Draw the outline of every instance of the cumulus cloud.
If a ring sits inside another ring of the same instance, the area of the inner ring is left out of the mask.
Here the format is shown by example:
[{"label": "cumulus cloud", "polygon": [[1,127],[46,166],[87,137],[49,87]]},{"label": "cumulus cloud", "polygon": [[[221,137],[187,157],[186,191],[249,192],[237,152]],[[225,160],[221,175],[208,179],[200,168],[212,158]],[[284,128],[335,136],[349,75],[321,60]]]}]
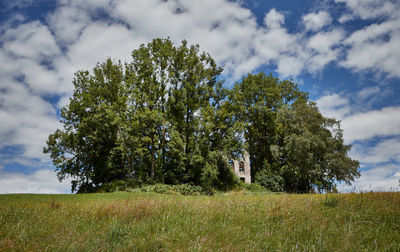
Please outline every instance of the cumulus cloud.
[{"label": "cumulus cloud", "polygon": [[356,0],[337,0],[335,1],[345,3],[349,11],[341,20],[344,21],[350,19],[350,15],[355,18],[367,19],[378,18],[383,21],[374,23],[355,31],[344,41],[344,45],[349,47],[344,60],[339,63],[343,66],[356,72],[374,71],[379,74],[383,74],[391,77],[400,78],[400,69],[397,67],[400,63],[400,1]]},{"label": "cumulus cloud", "polygon": [[277,29],[281,27],[284,24],[285,20],[284,15],[283,15],[275,10],[276,9],[271,9],[267,14],[264,19],[264,23],[268,28],[273,29]]},{"label": "cumulus cloud", "polygon": [[374,87],[368,87],[361,90],[357,93],[357,98],[363,100],[367,99],[379,94],[381,91],[382,90],[378,87],[376,86]]},{"label": "cumulus cloud", "polygon": [[47,26],[44,25],[37,21],[26,23],[27,24],[22,24],[15,28],[7,30],[2,36],[0,40],[3,44],[2,48],[8,53],[12,56],[18,58],[28,58],[32,59],[36,61],[49,61],[59,54],[59,49],[55,42],[55,41]]},{"label": "cumulus cloud", "polygon": [[387,94],[391,92],[382,91],[380,87],[374,86],[376,87],[367,87],[353,94],[342,95],[335,93],[323,96],[316,100],[316,102],[321,112],[325,116],[341,120],[341,124],[344,131],[344,138],[347,143],[351,143],[357,141],[362,141],[378,137],[400,136],[400,106],[390,106],[379,109],[371,109],[370,106],[375,100],[385,98]]},{"label": "cumulus cloud", "polygon": [[343,128],[344,132],[344,137],[347,142],[352,142],[358,140],[364,140],[372,138],[378,136],[393,136],[400,135],[400,109],[399,105],[394,107],[387,107],[377,110],[372,110],[360,113],[355,114],[345,117],[342,121]]},{"label": "cumulus cloud", "polygon": [[41,152],[49,133],[59,127],[55,109],[47,102],[43,100],[40,96],[34,95],[22,85],[16,82],[10,82],[8,86],[3,88],[0,94],[0,119],[1,123],[0,132],[0,148],[11,146],[18,146],[22,148],[20,156],[27,158],[34,158],[46,160],[45,156]]},{"label": "cumulus cloud", "polygon": [[91,20],[91,17],[88,12],[76,7],[64,5],[57,9],[47,17],[47,22],[50,28],[53,32],[57,41],[64,45],[70,44],[74,42],[79,38],[80,34],[86,26],[90,24]]},{"label": "cumulus cloud", "polygon": [[379,0],[335,0],[336,3],[344,3],[349,10],[349,13],[344,14],[343,21],[347,21],[353,18],[369,19],[373,18],[384,17],[399,17],[399,8],[398,1],[394,0],[389,0],[385,1]]},{"label": "cumulus cloud", "polygon": [[335,94],[326,95],[324,96],[319,98],[316,102],[321,113],[325,116],[339,120],[343,119],[343,118],[351,112],[350,102],[348,98],[343,97],[338,94],[334,93]]},{"label": "cumulus cloud", "polygon": [[55,172],[47,169],[42,169],[30,174],[17,173],[13,173],[3,172],[0,169],[0,194],[5,193],[30,193],[53,194],[70,193],[71,188],[69,179],[65,180],[61,183],[58,180]]},{"label": "cumulus cloud", "polygon": [[359,72],[370,70],[374,71],[380,74],[386,74],[390,77],[400,77],[400,69],[397,67],[400,63],[400,19],[389,21],[378,24],[373,24],[355,32],[347,39],[343,43],[351,47],[350,48],[344,60],[340,64],[345,67],[353,70]]},{"label": "cumulus cloud", "polygon": [[308,67],[308,71],[312,73],[316,72],[324,68],[325,65],[336,60],[339,57],[341,50],[338,46],[342,41],[345,35],[345,33],[340,29],[335,29],[337,30],[332,30],[328,32],[321,32],[314,35],[308,39],[308,43],[307,45],[311,52],[309,53],[310,57]]},{"label": "cumulus cloud", "polygon": [[316,13],[310,13],[306,15],[305,14],[302,18],[303,25],[304,25],[306,30],[317,31],[328,25],[332,22],[332,19],[329,13],[325,11],[320,11]]},{"label": "cumulus cloud", "polygon": [[[27,164],[29,159],[38,159],[44,161],[48,159],[42,154],[42,149],[45,143],[47,136],[59,126],[56,116],[56,111],[52,104],[44,99],[45,96],[58,95],[60,85],[58,72],[54,68],[53,62],[59,59],[57,57],[61,52],[47,26],[37,21],[34,21],[29,23],[21,24],[15,27],[7,29],[1,38],[2,47],[0,49],[0,60],[5,63],[0,70],[0,119],[1,123],[0,132],[0,149],[11,147],[16,147],[19,149],[12,158],[2,159],[0,161],[2,165],[12,162]],[[36,164],[33,160],[32,163]]]},{"label": "cumulus cloud", "polygon": [[362,176],[354,181],[354,183],[350,186],[343,184],[338,186],[339,191],[344,192],[349,192],[372,191],[396,191],[400,190],[399,182],[400,176],[400,165],[394,164],[388,164],[366,169],[362,171]]},{"label": "cumulus cloud", "polygon": [[400,137],[395,137],[381,140],[376,144],[367,148],[368,145],[362,142],[359,144],[355,145],[352,151],[352,155],[356,158],[360,160],[364,163],[371,163],[375,164],[378,163],[382,163],[393,162],[400,163]]}]

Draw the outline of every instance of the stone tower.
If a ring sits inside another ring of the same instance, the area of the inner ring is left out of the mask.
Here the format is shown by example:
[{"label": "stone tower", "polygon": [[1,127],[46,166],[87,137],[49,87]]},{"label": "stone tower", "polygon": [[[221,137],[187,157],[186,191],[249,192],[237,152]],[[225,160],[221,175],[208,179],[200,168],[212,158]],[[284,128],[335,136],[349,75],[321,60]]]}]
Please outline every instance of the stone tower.
[{"label": "stone tower", "polygon": [[248,155],[247,151],[243,154],[243,158],[242,158],[238,160],[231,160],[230,162],[232,166],[233,164],[233,168],[236,174],[240,179],[242,181],[249,184],[251,183],[250,158],[249,153]]}]

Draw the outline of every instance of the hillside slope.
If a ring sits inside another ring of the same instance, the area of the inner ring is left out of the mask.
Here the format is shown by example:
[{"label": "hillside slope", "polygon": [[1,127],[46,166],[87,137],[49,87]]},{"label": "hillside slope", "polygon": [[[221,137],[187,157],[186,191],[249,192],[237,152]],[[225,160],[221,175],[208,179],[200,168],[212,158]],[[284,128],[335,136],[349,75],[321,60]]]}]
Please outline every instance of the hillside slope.
[{"label": "hillside slope", "polygon": [[374,193],[321,195],[263,194],[246,195],[240,192],[210,196],[188,196],[147,193],[121,193],[68,195],[0,195],[0,250],[64,251],[143,250],[201,250],[238,251],[269,250],[287,251],[291,250],[340,251],[400,250],[400,193]]}]

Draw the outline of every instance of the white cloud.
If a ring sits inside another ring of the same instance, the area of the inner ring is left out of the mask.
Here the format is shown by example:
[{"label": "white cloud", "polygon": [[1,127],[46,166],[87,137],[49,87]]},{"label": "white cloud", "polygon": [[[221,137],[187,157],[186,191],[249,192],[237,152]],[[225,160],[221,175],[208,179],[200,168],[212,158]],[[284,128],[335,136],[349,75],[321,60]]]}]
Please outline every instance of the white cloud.
[{"label": "white cloud", "polygon": [[70,46],[67,55],[71,65],[77,70],[80,69],[86,69],[91,70],[97,62],[104,62],[108,56],[116,60],[121,59],[123,62],[129,60],[131,51],[139,46],[142,40],[136,40],[133,33],[130,32],[125,26],[116,24],[112,25],[105,23],[93,23],[84,29],[78,41]]},{"label": "white cloud", "polygon": [[396,175],[400,173],[400,165],[390,164],[386,165],[379,166],[362,171],[362,176],[354,181],[351,186],[346,185],[342,184],[338,186],[339,191],[344,192],[374,191],[400,191],[399,180],[399,176]]},{"label": "white cloud", "polygon": [[343,40],[344,36],[344,32],[338,29],[336,30],[332,30],[328,32],[321,32],[316,34],[308,39],[308,43],[307,45],[310,50],[310,56],[309,63],[307,66],[309,72],[314,73],[324,68],[325,65],[336,60],[339,56],[341,49],[337,48]]},{"label": "white cloud", "polygon": [[333,31],[319,33],[309,38],[308,42],[308,46],[312,49],[318,52],[325,53],[329,53],[335,45],[338,45],[344,37],[344,32],[341,30],[331,30]]},{"label": "white cloud", "polygon": [[364,140],[379,136],[393,136],[400,135],[400,107],[386,107],[381,109],[368,111],[350,115],[346,117],[342,120],[342,124],[344,132],[344,139],[348,142],[352,142],[358,140]]},{"label": "white cloud", "polygon": [[364,142],[359,143],[354,145],[352,152],[352,156],[357,159],[365,163],[382,163],[393,162],[400,163],[400,137],[395,137],[393,138],[385,139],[380,141],[375,145],[370,147]]},{"label": "white cloud", "polygon": [[60,4],[69,6],[81,8],[87,11],[91,11],[94,12],[97,10],[102,9],[106,10],[110,8],[113,1],[111,0],[58,0]]},{"label": "white cloud", "polygon": [[310,13],[302,17],[302,21],[304,25],[306,30],[317,31],[328,25],[332,22],[332,19],[329,13],[325,11],[320,11],[317,13]]},{"label": "white cloud", "polygon": [[277,65],[278,65],[277,70],[277,71],[282,78],[286,78],[290,76],[296,76],[300,74],[304,67],[303,61],[300,57],[283,55],[279,57]]},{"label": "white cloud", "polygon": [[338,94],[334,93],[334,94],[324,96],[315,101],[316,102],[320,111],[324,116],[337,119],[340,120],[342,119],[351,112],[350,102],[347,98],[343,97]]},{"label": "white cloud", "polygon": [[6,31],[0,42],[4,43],[0,49],[0,59],[4,62],[8,62],[0,71],[0,87],[10,85],[10,81],[17,79],[21,80],[29,86],[30,91],[36,94],[58,94],[59,90],[59,86],[58,73],[53,69],[54,63],[60,57],[61,52],[48,28],[44,25],[36,21],[19,25]]},{"label": "white cloud", "polygon": [[376,137],[383,137],[400,135],[400,106],[385,107],[380,109],[370,109],[370,100],[373,104],[374,99],[382,98],[386,96],[386,92],[381,92],[380,87],[369,87],[361,90],[354,95],[349,94],[345,96],[335,93],[323,96],[316,100],[318,106],[321,112],[324,116],[331,117],[341,120],[341,124],[344,131],[344,140],[348,143],[370,139]]},{"label": "white cloud", "polygon": [[8,146],[18,146],[22,148],[22,152],[21,156],[25,158],[35,158],[43,160],[47,159],[42,153],[42,149],[49,134],[56,129],[59,125],[58,121],[55,116],[56,113],[54,108],[40,97],[31,93],[22,85],[16,82],[9,82],[7,86],[0,92],[0,119],[1,123],[0,132],[0,148]]},{"label": "white cloud", "polygon": [[390,87],[376,86],[371,86],[373,87],[368,87],[364,88],[357,92],[357,94],[353,96],[353,103],[354,103],[353,107],[356,107],[360,112],[363,111],[367,111],[374,107],[374,105],[378,104],[378,102],[385,100],[389,96],[394,94],[392,89]]},{"label": "white cloud", "polygon": [[71,186],[70,185],[70,179],[67,179],[60,183],[57,178],[55,172],[47,169],[43,169],[35,172],[31,174],[15,173],[11,173],[0,171],[0,194],[5,193],[38,193],[53,194],[70,193]]},{"label": "white cloud", "polygon": [[392,1],[358,0],[337,0],[337,2],[345,2],[350,11],[357,17],[364,19],[377,18],[383,19],[382,21],[373,23],[354,32],[344,41],[344,45],[350,48],[346,52],[346,56],[344,60],[340,62],[340,65],[356,72],[360,72],[371,71],[391,77],[400,78],[400,69],[397,67],[400,63],[400,2]]},{"label": "white cloud", "polygon": [[55,35],[56,40],[64,44],[70,44],[74,42],[79,38],[80,34],[86,26],[90,24],[91,20],[89,13],[81,8],[77,8],[70,6],[62,6],[48,16],[47,21],[51,30]]},{"label": "white cloud", "polygon": [[397,67],[400,63],[400,19],[396,24],[394,30],[386,30],[386,34],[376,31],[388,23],[384,23],[379,25],[373,25],[356,32],[344,42],[351,47],[347,53],[345,60],[340,63],[344,67],[351,69],[357,72],[371,70],[381,74],[388,74],[389,77],[400,77],[400,69]]},{"label": "white cloud", "polygon": [[379,94],[381,92],[380,88],[375,86],[376,87],[370,87],[362,89],[362,90],[357,93],[357,97],[362,100],[365,100],[366,98],[370,98],[374,96]]},{"label": "white cloud", "polygon": [[60,52],[58,47],[55,42],[47,26],[44,25],[37,21],[36,21],[20,25],[14,29],[10,29],[6,31],[4,35],[1,36],[0,42],[4,43],[2,47],[5,51],[15,57],[20,58],[18,57],[30,58],[38,62],[45,60],[50,62]]},{"label": "white cloud", "polygon": [[335,0],[336,3],[344,3],[350,11],[350,13],[344,14],[345,18],[342,17],[343,21],[347,21],[351,19],[351,15],[363,19],[368,19],[380,17],[394,17],[399,16],[399,8],[398,1],[394,0],[353,0]]},{"label": "white cloud", "polygon": [[278,12],[274,9],[271,9],[267,14],[264,19],[264,23],[268,28],[273,29],[277,29],[281,27],[284,24],[285,20],[284,15]]}]

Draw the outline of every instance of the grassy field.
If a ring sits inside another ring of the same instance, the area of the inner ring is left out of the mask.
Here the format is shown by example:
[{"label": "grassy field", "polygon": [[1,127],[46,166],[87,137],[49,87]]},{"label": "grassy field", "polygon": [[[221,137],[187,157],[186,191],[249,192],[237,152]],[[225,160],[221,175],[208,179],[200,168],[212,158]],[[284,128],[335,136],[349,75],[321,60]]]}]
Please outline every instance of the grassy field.
[{"label": "grassy field", "polygon": [[207,196],[188,196],[133,192],[118,192],[120,193],[68,195],[0,195],[0,251],[128,251],[186,250],[199,251],[365,251],[400,251],[400,193],[371,193],[327,195],[257,194],[246,195],[240,192]]}]

